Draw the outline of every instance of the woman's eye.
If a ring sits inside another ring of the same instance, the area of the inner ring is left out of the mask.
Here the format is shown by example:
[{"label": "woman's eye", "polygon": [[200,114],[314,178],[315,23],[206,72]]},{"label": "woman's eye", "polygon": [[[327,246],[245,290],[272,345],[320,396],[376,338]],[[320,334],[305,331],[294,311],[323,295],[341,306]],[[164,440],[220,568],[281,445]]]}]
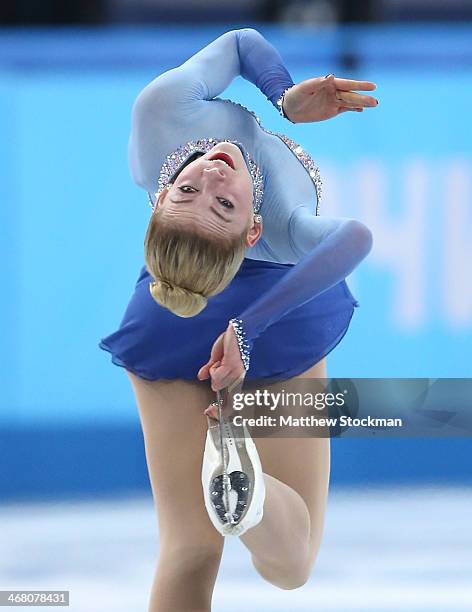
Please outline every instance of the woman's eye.
[{"label": "woman's eye", "polygon": [[234,207],[234,205],[229,201],[223,198],[218,198],[218,201],[225,207],[229,209],[235,208]]},{"label": "woman's eye", "polygon": [[194,187],[187,185],[183,185],[185,186],[180,186],[179,189],[181,191],[184,193],[190,193],[198,191]]}]

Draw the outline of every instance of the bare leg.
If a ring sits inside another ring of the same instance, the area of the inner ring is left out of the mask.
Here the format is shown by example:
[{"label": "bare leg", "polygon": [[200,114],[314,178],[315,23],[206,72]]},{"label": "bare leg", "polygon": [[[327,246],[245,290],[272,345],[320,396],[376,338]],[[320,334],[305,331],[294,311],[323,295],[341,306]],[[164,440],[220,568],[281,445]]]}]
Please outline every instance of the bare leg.
[{"label": "bare leg", "polygon": [[[250,551],[255,568],[263,578],[282,589],[292,589],[301,586],[308,580],[321,543],[329,482],[330,460],[330,438],[254,438],[262,463],[266,488],[263,520],[239,538]],[[325,358],[297,378],[327,378],[326,363]],[[287,382],[266,386],[272,391],[288,386]]]},{"label": "bare leg", "polygon": [[134,389],[144,436],[147,464],[158,517],[160,540],[159,559],[150,597],[149,612],[210,612],[211,600],[223,549],[224,539],[213,527],[205,508],[201,483],[201,471],[207,424],[203,411],[214,398],[214,392],[202,385],[181,380],[163,380],[148,382],[127,371]]},{"label": "bare leg", "polygon": [[[201,472],[207,422],[202,412],[214,398],[214,392],[204,386],[181,380],[148,382],[128,372],[135,393],[143,430],[149,474],[158,516],[160,536],[160,554],[150,599],[149,612],[210,611],[212,594],[221,558],[224,540],[211,523],[204,504],[201,482]],[[329,438],[255,438],[264,471],[266,494],[263,521],[239,538],[250,551],[255,568],[264,579],[283,589],[297,588],[307,581],[321,542],[329,479]],[[299,377],[326,378],[325,359]],[[277,383],[267,387],[273,390],[285,383]]]}]

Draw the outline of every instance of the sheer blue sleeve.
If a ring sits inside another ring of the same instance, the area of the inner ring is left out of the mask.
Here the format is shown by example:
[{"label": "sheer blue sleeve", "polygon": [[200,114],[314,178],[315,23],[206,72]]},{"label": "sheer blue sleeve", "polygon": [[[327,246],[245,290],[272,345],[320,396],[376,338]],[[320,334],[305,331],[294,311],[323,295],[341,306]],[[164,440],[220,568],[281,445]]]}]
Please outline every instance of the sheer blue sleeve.
[{"label": "sheer blue sleeve", "polygon": [[[185,74],[185,87],[191,95],[196,96],[201,99],[210,100],[221,94],[229,85],[235,77],[239,75],[251,82],[276,106],[276,102],[285,88],[292,86],[293,82],[277,50],[255,29],[246,28],[225,33],[193,56],[176,70],[181,74]],[[181,96],[184,83],[180,82],[179,87]]]},{"label": "sheer blue sleeve", "polygon": [[260,33],[253,29],[244,29],[237,32],[239,51],[241,62],[241,76],[255,85],[278,110],[277,101],[285,89],[295,85],[278,52]]},{"label": "sheer blue sleeve", "polygon": [[195,123],[208,121],[208,102],[220,95],[238,75],[255,84],[274,106],[284,89],[294,84],[276,49],[256,30],[248,28],[227,32],[202,49],[181,65],[158,76],[142,89],[133,104],[128,156],[131,173],[136,183],[147,188],[151,177],[154,181],[158,169],[156,159],[164,157],[171,150],[189,139],[188,134],[193,132]]},{"label": "sheer blue sleeve", "polygon": [[179,106],[183,103],[213,99],[222,93],[238,75],[253,83],[274,105],[284,89],[294,84],[277,50],[255,29],[247,28],[227,32],[202,49],[181,65],[158,76],[142,90],[137,99],[138,106],[148,103],[164,101],[163,94],[165,94],[167,112],[175,112],[172,102]]},{"label": "sheer blue sleeve", "polygon": [[255,339],[268,327],[293,310],[345,279],[368,254],[372,248],[373,238],[369,228],[355,219],[313,216],[306,208],[295,209],[296,214],[293,220],[295,226],[293,234],[296,238],[300,253],[306,252],[281,280],[231,321],[238,338],[241,354],[246,370],[249,366],[249,356]]}]

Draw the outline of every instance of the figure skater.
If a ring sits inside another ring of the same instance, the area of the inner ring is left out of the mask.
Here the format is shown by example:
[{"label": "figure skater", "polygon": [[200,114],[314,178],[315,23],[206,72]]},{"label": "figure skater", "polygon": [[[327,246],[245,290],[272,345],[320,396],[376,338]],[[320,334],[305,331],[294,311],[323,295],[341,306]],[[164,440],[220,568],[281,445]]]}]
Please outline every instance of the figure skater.
[{"label": "figure skater", "polygon": [[321,181],[318,168],[309,155],[287,136],[265,130],[257,117],[242,105],[218,97],[238,74],[254,83],[285,118],[295,124],[321,121],[350,110],[357,112],[377,105],[377,99],[352,90],[372,91],[375,83],[325,76],[294,83],[275,48],[254,28],[226,32],[180,66],[155,78],[138,96],[133,107],[128,157],[134,181],[148,192],[152,213],[144,241],[145,262],[118,330],[102,339],[99,346],[111,353],[113,363],[125,368],[133,387],[143,431],[148,470],[159,523],[160,554],[149,603],[150,612],[209,611],[225,535],[237,535],[249,551],[255,569],[265,579],[282,590],[303,586],[312,571],[321,541],[329,480],[330,438],[246,438],[240,454],[249,465],[237,474],[246,480],[246,499],[239,489],[237,501],[243,508],[221,514],[211,497],[221,498],[221,451],[209,432],[217,417],[214,396],[244,381],[265,380],[267,390],[281,389],[280,385],[306,378],[327,379],[326,355],[343,339],[358,303],[344,280],[366,256],[372,247],[372,233],[356,219],[320,216]]}]

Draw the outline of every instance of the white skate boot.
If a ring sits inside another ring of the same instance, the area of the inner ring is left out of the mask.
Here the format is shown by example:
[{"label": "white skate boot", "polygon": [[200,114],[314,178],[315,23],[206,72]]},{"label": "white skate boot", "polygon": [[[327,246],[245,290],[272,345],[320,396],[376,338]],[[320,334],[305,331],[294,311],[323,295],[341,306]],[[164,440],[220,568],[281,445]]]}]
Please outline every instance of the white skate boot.
[{"label": "white skate boot", "polygon": [[218,401],[213,403],[218,406],[218,421],[208,418],[208,425],[202,471],[202,483],[206,508],[213,525],[223,536],[232,535],[239,536],[262,520],[265,495],[265,488],[260,460],[255,444],[245,426],[236,426],[223,416],[221,394],[217,392]]}]

